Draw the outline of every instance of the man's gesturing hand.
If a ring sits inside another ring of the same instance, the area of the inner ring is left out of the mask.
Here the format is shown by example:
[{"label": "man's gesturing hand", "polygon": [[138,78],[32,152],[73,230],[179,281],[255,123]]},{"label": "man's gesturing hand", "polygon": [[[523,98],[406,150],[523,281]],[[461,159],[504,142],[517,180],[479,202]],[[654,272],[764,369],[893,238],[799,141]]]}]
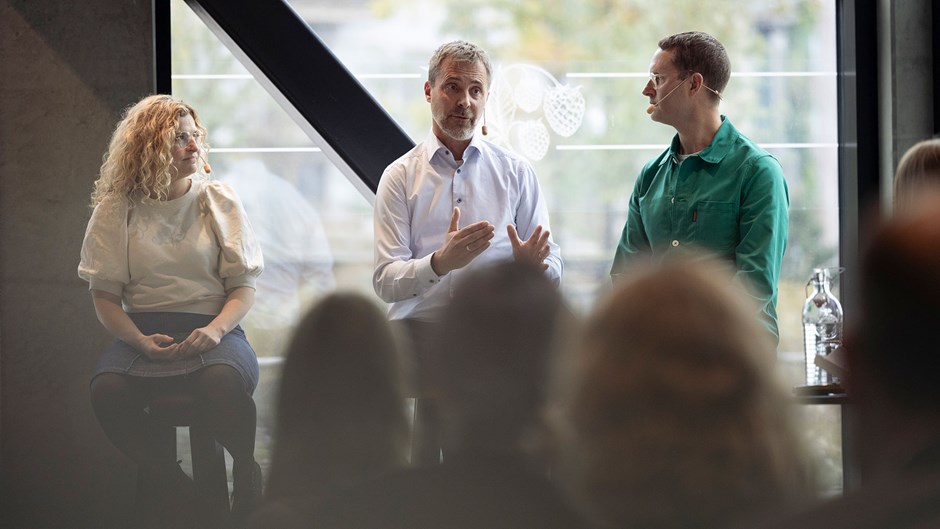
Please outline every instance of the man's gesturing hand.
[{"label": "man's gesturing hand", "polygon": [[537,226],[528,240],[524,241],[521,240],[514,226],[510,224],[507,228],[508,235],[512,246],[513,255],[516,261],[527,262],[540,267],[541,271],[547,269],[548,265],[544,263],[544,259],[549,255],[550,249],[548,242],[550,232],[543,229],[541,225]]},{"label": "man's gesturing hand", "polygon": [[438,276],[442,276],[453,270],[461,268],[468,264],[490,246],[490,241],[495,235],[495,226],[486,221],[481,221],[459,229],[458,224],[460,213],[459,208],[455,207],[444,245],[432,254],[431,261],[431,267]]}]

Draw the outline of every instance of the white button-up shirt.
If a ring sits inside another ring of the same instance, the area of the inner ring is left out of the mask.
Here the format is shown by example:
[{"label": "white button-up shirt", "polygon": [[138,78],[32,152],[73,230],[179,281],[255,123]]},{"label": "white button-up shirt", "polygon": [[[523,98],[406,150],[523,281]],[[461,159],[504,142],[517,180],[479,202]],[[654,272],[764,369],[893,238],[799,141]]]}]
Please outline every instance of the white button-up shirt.
[{"label": "white button-up shirt", "polygon": [[[374,231],[375,243],[373,283],[375,291],[383,300],[392,304],[389,311],[390,319],[412,318],[427,321],[438,320],[460,277],[470,271],[490,263],[512,259],[512,246],[506,231],[507,224],[513,224],[522,240],[527,240],[538,225],[550,230],[548,211],[532,166],[524,159],[484,140],[475,135],[463,155],[463,163],[457,162],[448,148],[431,132],[426,139],[387,167],[379,183],[374,212]],[[454,207],[460,208],[459,228],[484,220],[493,224],[496,230],[490,246],[467,266],[439,277],[430,266],[431,255],[444,244]],[[546,273],[556,284],[560,282],[563,266],[559,248],[550,236]]]}]

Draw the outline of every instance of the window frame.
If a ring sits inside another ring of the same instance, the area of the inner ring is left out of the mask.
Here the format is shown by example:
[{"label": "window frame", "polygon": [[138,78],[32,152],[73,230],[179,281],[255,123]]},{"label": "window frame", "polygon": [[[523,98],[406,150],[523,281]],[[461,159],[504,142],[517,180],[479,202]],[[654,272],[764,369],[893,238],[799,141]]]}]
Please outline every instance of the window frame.
[{"label": "window frame", "polygon": [[[249,0],[185,0],[216,36],[221,39],[372,205],[379,179],[386,166],[415,144],[284,0],[257,2]],[[857,305],[857,264],[864,237],[859,228],[861,216],[880,201],[879,88],[877,83],[879,63],[877,33],[877,5],[861,0],[833,0],[836,4],[839,191],[839,259],[844,271],[840,291],[844,306]],[[171,92],[170,0],[152,0],[154,9],[155,90],[160,93]],[[854,439],[843,436],[843,474],[845,491],[858,486],[859,473],[855,460]],[[282,52],[286,49],[305,49],[304,68],[295,68],[296,58]],[[933,78],[940,84],[940,61],[934,62]],[[940,103],[934,106],[935,124],[940,124]],[[940,18],[940,10],[933,10],[934,28]],[[846,312],[846,325],[852,324],[853,312]],[[934,43],[940,42],[940,34],[933,32]]]}]

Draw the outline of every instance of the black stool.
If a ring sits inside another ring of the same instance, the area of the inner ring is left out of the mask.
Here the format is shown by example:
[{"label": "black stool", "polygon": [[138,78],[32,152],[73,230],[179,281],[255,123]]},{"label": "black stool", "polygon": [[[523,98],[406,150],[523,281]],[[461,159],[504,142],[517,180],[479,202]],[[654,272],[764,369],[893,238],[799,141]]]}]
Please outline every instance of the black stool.
[{"label": "black stool", "polygon": [[159,428],[156,443],[160,446],[168,460],[176,461],[176,427],[188,427],[192,457],[192,470],[197,505],[196,512],[196,526],[205,529],[218,529],[223,527],[229,522],[230,510],[227,477],[223,447],[217,443],[207,427],[199,412],[193,396],[185,392],[165,393],[149,402],[148,412]]}]

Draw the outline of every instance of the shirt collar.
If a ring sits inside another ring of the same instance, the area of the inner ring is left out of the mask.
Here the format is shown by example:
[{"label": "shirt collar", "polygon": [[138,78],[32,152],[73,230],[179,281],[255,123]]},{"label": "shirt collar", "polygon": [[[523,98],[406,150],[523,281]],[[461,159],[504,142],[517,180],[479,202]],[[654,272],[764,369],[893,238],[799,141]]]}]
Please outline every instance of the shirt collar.
[{"label": "shirt collar", "polygon": [[[432,129],[428,134],[425,140],[425,144],[427,147],[425,154],[429,163],[436,153],[442,150],[448,152],[451,150],[443,144],[438,137],[434,133]],[[482,141],[480,135],[475,133],[471,139],[470,143],[464,151],[463,160],[467,161],[472,152],[482,153]]]},{"label": "shirt collar", "polygon": [[[708,163],[719,163],[730,151],[738,134],[736,129],[731,122],[725,115],[720,116],[722,122],[711,143],[694,155]],[[661,163],[673,158],[678,158],[679,150],[679,137],[677,133],[673,139],[669,151],[670,156],[664,158]]]}]

